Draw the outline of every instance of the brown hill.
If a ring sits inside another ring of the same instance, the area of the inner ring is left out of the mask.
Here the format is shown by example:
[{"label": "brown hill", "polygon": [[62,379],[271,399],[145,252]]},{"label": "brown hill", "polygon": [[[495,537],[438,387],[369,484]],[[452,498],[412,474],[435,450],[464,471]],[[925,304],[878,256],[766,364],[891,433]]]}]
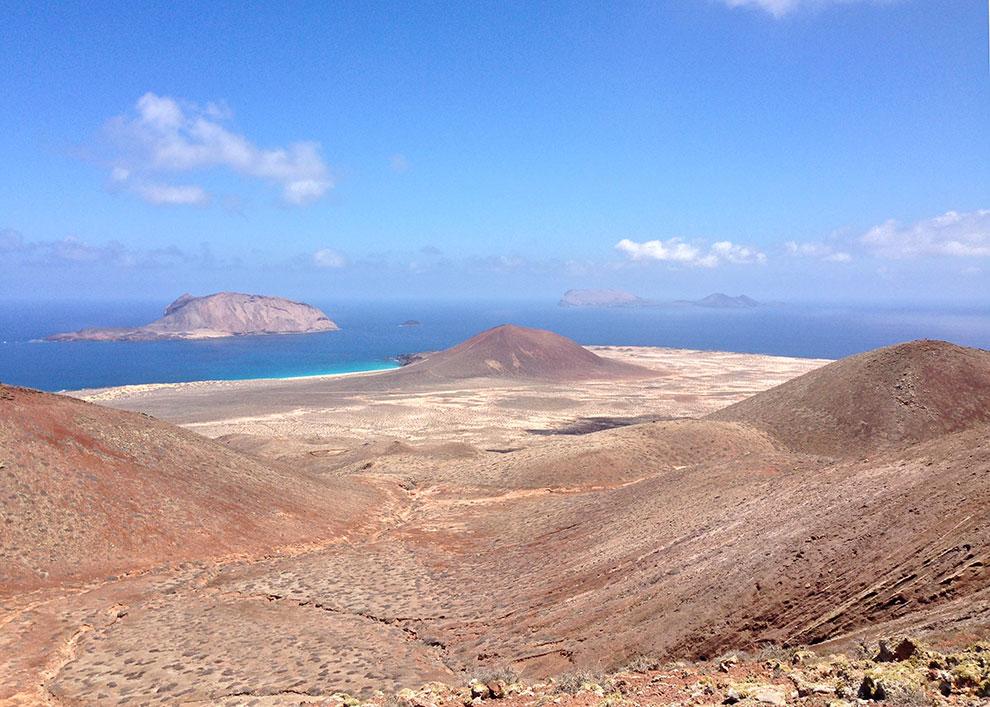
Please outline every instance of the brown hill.
[{"label": "brown hill", "polygon": [[163,317],[145,326],[131,329],[90,329],[54,335],[48,338],[54,341],[91,340],[133,340],[197,338],[214,338],[244,335],[307,333],[337,330],[338,326],[320,310],[309,305],[282,298],[229,292],[223,292],[200,297],[185,294],[166,307]]},{"label": "brown hill", "polygon": [[0,385],[0,493],[4,526],[0,538],[0,585],[6,591],[89,579],[170,562],[255,551],[331,537],[358,520],[368,503],[381,501],[373,490],[356,483],[324,480],[251,458],[195,434],[139,414],[112,410],[66,397]]},{"label": "brown hill", "polygon": [[395,372],[389,378],[417,379],[438,381],[477,378],[506,377],[554,381],[656,376],[655,371],[603,358],[583,347],[572,340],[549,331],[506,324],[485,331],[452,348],[431,354]]},{"label": "brown hill", "polygon": [[897,448],[990,422],[990,352],[958,346],[940,341],[922,340],[879,349],[837,361],[710,415],[711,419],[744,422],[769,432],[796,451],[839,457],[863,455]]}]

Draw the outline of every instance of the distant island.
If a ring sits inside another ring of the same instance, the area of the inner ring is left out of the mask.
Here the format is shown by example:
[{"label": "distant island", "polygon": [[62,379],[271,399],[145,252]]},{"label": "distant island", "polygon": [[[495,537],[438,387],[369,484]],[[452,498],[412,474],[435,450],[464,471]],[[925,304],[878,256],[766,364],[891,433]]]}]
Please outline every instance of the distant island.
[{"label": "distant island", "polygon": [[630,293],[619,290],[607,289],[571,289],[564,293],[559,303],[560,306],[569,307],[625,307],[650,306],[650,302]]},{"label": "distant island", "polygon": [[711,308],[721,308],[725,309],[738,308],[751,308],[761,306],[760,303],[746,295],[741,295],[733,297],[722,293],[713,293],[699,300],[681,300],[675,301],[675,304],[683,304]]},{"label": "distant island", "polygon": [[207,339],[249,335],[311,333],[339,330],[339,327],[320,310],[309,305],[277,297],[229,292],[223,292],[199,297],[184,294],[165,308],[163,317],[142,327],[132,328],[91,328],[49,336],[48,341],[139,341],[177,339]]},{"label": "distant island", "polygon": [[407,320],[398,325],[401,327],[417,327],[421,325],[421,322],[417,320]]},{"label": "distant island", "polygon": [[760,303],[746,295],[732,296],[721,293],[714,293],[698,300],[676,300],[672,302],[663,302],[646,299],[624,291],[609,289],[571,289],[564,293],[558,305],[562,307],[641,307],[692,306],[727,309],[750,308],[761,306]]}]

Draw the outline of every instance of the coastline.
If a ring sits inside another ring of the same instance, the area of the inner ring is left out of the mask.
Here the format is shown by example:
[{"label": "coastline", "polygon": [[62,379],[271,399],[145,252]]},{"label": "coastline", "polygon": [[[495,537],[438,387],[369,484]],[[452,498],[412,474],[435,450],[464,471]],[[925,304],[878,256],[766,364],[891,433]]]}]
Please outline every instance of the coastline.
[{"label": "coastline", "polygon": [[[139,398],[152,394],[183,397],[185,393],[200,392],[206,393],[242,389],[263,389],[291,382],[318,382],[377,375],[396,370],[407,364],[400,362],[391,366],[366,370],[286,376],[269,376],[252,378],[208,379],[191,381],[138,383],[114,386],[90,387],[57,391],[61,394],[93,402],[103,402]],[[715,351],[669,347],[609,345],[584,345],[585,348],[601,356],[633,363],[656,370],[659,375],[665,374],[672,359],[679,361],[695,361],[702,365],[714,363],[718,366],[752,366],[758,368],[771,361],[776,361],[783,365],[794,362],[800,369],[807,365],[817,366],[829,363],[832,359],[805,357],[781,356],[745,352]],[[415,362],[421,354],[408,355],[408,363]],[[528,384],[516,382],[517,386],[527,387]],[[505,383],[496,383],[494,387],[501,387]]]},{"label": "coastline", "polygon": [[131,395],[162,391],[180,391],[201,388],[223,388],[244,385],[273,383],[304,380],[313,381],[380,374],[400,368],[402,364],[391,365],[363,370],[279,376],[269,376],[245,378],[209,379],[187,381],[139,383],[111,386],[58,390],[59,394],[94,402],[102,400],[111,400]]},{"label": "coastline", "polygon": [[826,364],[828,360],[653,347],[586,347],[598,355],[655,370],[655,379],[592,379],[561,382],[507,377],[442,380],[420,386],[401,376],[387,377],[386,371],[298,378],[156,384],[75,391],[69,394],[93,403],[144,414],[179,425],[209,438],[246,434],[245,439],[272,440],[310,450],[358,448],[371,441],[399,438],[412,445],[455,444],[460,449],[489,450],[520,449],[532,446],[539,436],[590,424],[624,425],[642,421],[697,418]]}]

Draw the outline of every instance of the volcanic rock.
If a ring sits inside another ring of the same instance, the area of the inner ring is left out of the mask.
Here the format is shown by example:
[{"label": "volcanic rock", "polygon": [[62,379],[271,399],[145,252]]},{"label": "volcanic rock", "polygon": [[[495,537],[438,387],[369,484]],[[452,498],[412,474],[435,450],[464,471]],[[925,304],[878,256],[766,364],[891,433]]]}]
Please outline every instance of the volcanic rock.
[{"label": "volcanic rock", "polygon": [[504,378],[539,379],[551,381],[584,380],[603,378],[656,376],[656,372],[601,357],[569,339],[549,331],[506,324],[483,332],[452,348],[431,354],[392,373],[391,379],[415,377],[425,380],[451,380],[475,378]]},{"label": "volcanic rock", "polygon": [[338,326],[320,310],[309,305],[282,298],[229,292],[223,292],[200,297],[184,294],[165,308],[163,317],[143,327],[133,328],[90,329],[53,335],[47,338],[53,341],[95,340],[100,341],[126,340],[185,339],[217,338],[244,335],[308,333],[338,330]]}]

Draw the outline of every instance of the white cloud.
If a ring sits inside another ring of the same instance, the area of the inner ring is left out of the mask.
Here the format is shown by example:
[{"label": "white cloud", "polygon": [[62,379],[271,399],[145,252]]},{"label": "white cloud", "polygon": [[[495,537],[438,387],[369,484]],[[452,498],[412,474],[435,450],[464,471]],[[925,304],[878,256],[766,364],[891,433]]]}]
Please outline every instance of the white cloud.
[{"label": "white cloud", "polygon": [[314,252],[312,258],[314,265],[321,268],[334,269],[345,267],[348,263],[346,256],[339,251],[329,248],[323,248]]},{"label": "white cloud", "polygon": [[725,4],[732,8],[739,7],[754,7],[763,10],[776,17],[780,17],[795,9],[799,5],[799,0],[723,0]]},{"label": "white cloud", "polygon": [[761,263],[766,261],[766,255],[755,249],[725,241],[715,242],[706,248],[687,242],[677,237],[666,240],[654,240],[642,242],[636,242],[629,239],[622,239],[614,247],[633,261],[663,261],[683,264],[691,266],[712,268],[724,263],[742,264]]},{"label": "white cloud", "polygon": [[876,4],[888,4],[897,0],[720,0],[726,5],[732,8],[740,7],[753,8],[763,11],[777,18],[783,17],[800,9],[817,9],[832,5],[847,4],[858,2],[870,2]]},{"label": "white cloud", "polygon": [[614,247],[632,260],[653,260],[683,262],[696,262],[701,256],[700,250],[696,247],[684,242],[677,238],[673,238],[666,241],[658,240],[645,241],[641,243],[626,239],[622,239]]},{"label": "white cloud", "polygon": [[766,256],[761,252],[752,248],[740,245],[727,241],[719,241],[712,245],[709,253],[706,258],[716,258],[716,263],[725,262],[739,264],[762,263],[766,261]]},{"label": "white cloud", "polygon": [[518,255],[492,255],[488,256],[473,256],[466,259],[466,265],[470,268],[480,270],[503,273],[517,271],[524,269],[533,265],[530,261]]},{"label": "white cloud", "polygon": [[328,188],[327,184],[319,180],[298,180],[285,185],[283,192],[284,199],[289,203],[295,205],[303,205],[317,200],[322,197]]},{"label": "white cloud", "polygon": [[36,267],[63,266],[80,267],[155,268],[192,264],[198,259],[175,246],[147,249],[132,249],[114,240],[101,244],[93,244],[72,236],[52,241],[28,241],[18,232],[4,228],[0,233],[0,254],[18,267],[31,266]]},{"label": "white cloud", "polygon": [[[111,176],[115,182],[126,182],[139,174],[134,191],[154,203],[202,203],[198,201],[155,200],[163,192],[143,184],[140,175],[189,172],[217,168],[227,168],[239,174],[273,183],[281,187],[283,199],[288,203],[298,205],[312,202],[322,197],[334,185],[328,167],[321,157],[319,143],[299,142],[283,147],[262,150],[242,135],[232,131],[223,123],[231,118],[229,108],[213,102],[204,107],[148,92],[138,100],[133,114],[111,120],[109,131],[119,150]],[[184,197],[191,198],[194,194],[184,187]]]},{"label": "white cloud", "polygon": [[210,200],[208,193],[201,187],[194,185],[171,185],[152,183],[146,183],[135,186],[134,191],[144,199],[150,203],[158,205],[206,205]]},{"label": "white cloud", "polygon": [[911,258],[927,256],[970,257],[990,257],[990,210],[978,210],[971,212],[962,213],[951,211],[936,217],[905,226],[893,220],[889,220],[873,228],[861,237],[861,243],[879,256],[891,258]]},{"label": "white cloud", "polygon": [[814,258],[830,262],[844,263],[852,261],[852,257],[848,252],[837,249],[830,244],[818,242],[801,242],[789,241],[784,244],[788,254],[793,256]]}]

